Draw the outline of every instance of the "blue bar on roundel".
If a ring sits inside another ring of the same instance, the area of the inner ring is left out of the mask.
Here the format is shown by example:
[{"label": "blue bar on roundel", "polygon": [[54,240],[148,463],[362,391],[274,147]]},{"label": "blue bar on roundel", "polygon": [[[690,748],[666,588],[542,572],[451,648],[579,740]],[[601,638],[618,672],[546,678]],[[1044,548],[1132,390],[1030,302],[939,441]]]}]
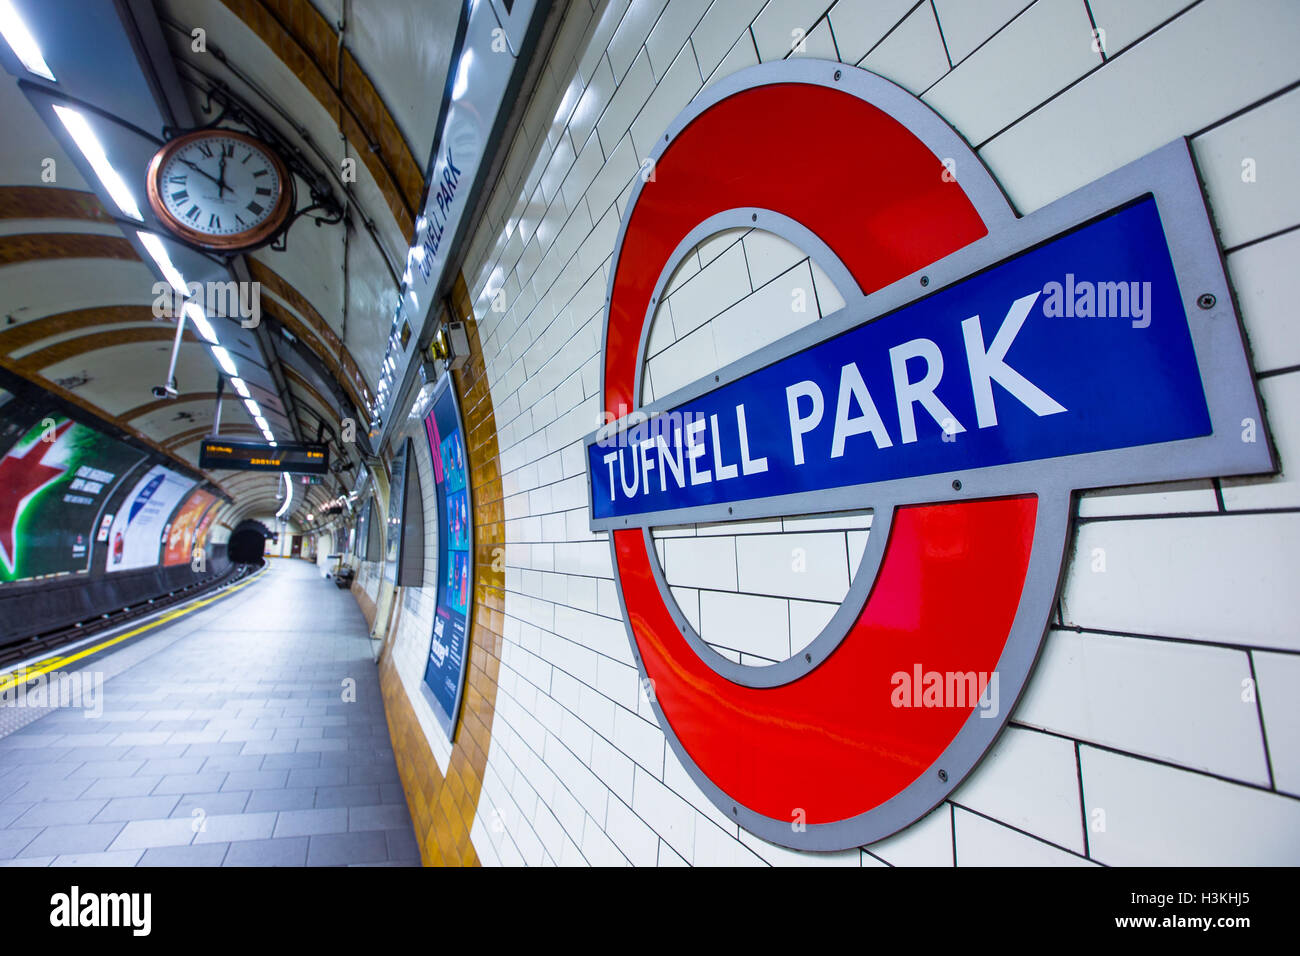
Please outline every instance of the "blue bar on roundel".
[{"label": "blue bar on roundel", "polygon": [[752,499],[1179,440],[1210,434],[1211,424],[1182,299],[1154,199],[1148,197],[880,318],[850,329],[706,393],[587,449],[594,518],[599,519]]}]

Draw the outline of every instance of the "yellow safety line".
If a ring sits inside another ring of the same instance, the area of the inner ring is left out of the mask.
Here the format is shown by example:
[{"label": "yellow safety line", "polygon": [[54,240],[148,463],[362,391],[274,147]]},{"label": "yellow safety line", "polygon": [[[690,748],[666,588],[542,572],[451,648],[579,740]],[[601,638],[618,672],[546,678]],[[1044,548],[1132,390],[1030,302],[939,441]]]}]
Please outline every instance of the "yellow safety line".
[{"label": "yellow safety line", "polygon": [[168,612],[153,621],[96,645],[67,656],[55,656],[44,659],[19,671],[12,671],[0,676],[0,693],[47,673],[62,665],[70,664],[99,652],[137,635],[176,619],[233,594],[252,583],[265,573],[265,569],[245,581],[208,598],[204,598]]}]

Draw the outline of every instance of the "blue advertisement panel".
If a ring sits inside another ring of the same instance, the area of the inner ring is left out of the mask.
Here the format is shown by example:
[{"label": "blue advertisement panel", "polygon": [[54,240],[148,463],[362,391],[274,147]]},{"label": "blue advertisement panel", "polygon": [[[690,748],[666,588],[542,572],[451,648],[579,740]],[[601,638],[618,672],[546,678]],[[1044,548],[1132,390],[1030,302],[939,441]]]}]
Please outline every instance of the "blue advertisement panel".
[{"label": "blue advertisement panel", "polygon": [[161,550],[170,531],[169,519],[182,499],[194,486],[196,482],[158,464],[140,478],[112,522],[109,537],[111,548],[106,567],[108,573],[153,566],[160,563]]},{"label": "blue advertisement panel", "polygon": [[473,539],[465,446],[459,409],[449,377],[444,382],[424,420],[433,466],[438,516],[438,586],[434,625],[424,680],[440,711],[438,715],[449,737],[453,739],[462,694],[467,659],[471,595]]},{"label": "blue advertisement panel", "polygon": [[889,314],[850,329],[666,410],[648,421],[587,446],[594,521],[836,488],[1186,439],[1211,434],[1211,422],[1187,320],[1156,201],[1147,197]]}]

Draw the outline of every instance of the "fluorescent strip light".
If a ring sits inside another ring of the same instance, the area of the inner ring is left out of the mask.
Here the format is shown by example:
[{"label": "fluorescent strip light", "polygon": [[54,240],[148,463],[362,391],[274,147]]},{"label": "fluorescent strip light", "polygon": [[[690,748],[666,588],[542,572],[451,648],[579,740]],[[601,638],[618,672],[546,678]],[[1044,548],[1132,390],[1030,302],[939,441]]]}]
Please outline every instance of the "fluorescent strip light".
[{"label": "fluorescent strip light", "polygon": [[181,295],[188,295],[188,290],[184,277],[172,262],[168,253],[160,238],[152,233],[137,229],[137,236],[173,288]]},{"label": "fluorescent strip light", "polygon": [[259,415],[254,418],[256,425],[265,432],[269,431],[269,424],[265,418]]},{"label": "fluorescent strip light", "polygon": [[462,53],[458,67],[457,74],[452,93],[452,100],[458,100],[467,92],[469,84],[469,73],[473,59],[473,50],[468,48]]},{"label": "fluorescent strip light", "polygon": [[276,518],[281,519],[290,509],[293,496],[293,487],[288,473],[281,473],[285,483],[286,495],[284,503],[280,510],[276,514]]},{"label": "fluorescent strip light", "polygon": [[245,399],[244,403],[250,414],[255,418],[259,418],[262,414],[259,406],[256,401],[250,399]]},{"label": "fluorescent strip light", "polygon": [[239,394],[242,397],[246,399],[252,397],[246,385],[242,379],[234,376],[230,381],[232,385]]},{"label": "fluorescent strip light", "polygon": [[236,376],[238,373],[236,366],[225,348],[218,346],[212,346],[211,351],[221,368],[230,376]]},{"label": "fluorescent strip light", "polygon": [[110,161],[100,141],[82,114],[74,109],[54,104],[53,109],[109,194],[123,213],[138,221],[143,221],[143,217],[131,191]]},{"label": "fluorescent strip light", "polygon": [[42,52],[35,38],[9,0],[0,0],[0,32],[8,43],[17,57],[28,71],[52,81],[58,82],[44,59]]},{"label": "fluorescent strip light", "polygon": [[208,321],[201,308],[195,302],[187,302],[182,308],[183,313],[194,325],[206,341],[213,345],[218,345],[219,341],[211,325]]}]

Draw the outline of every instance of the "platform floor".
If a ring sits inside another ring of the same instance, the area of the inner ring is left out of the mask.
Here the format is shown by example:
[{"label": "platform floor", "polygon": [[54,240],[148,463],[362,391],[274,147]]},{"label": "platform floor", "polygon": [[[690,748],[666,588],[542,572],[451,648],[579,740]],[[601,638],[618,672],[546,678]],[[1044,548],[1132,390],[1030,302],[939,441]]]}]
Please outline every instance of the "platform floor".
[{"label": "platform floor", "polygon": [[[303,560],[272,559],[266,572],[239,591],[67,669],[87,691],[79,707],[60,707],[0,738],[0,865],[197,866],[419,864],[419,854],[393,755],[367,626],[355,600]],[[90,701],[97,673],[103,681],[99,704]],[[344,701],[349,681],[355,681],[355,702]]]}]

